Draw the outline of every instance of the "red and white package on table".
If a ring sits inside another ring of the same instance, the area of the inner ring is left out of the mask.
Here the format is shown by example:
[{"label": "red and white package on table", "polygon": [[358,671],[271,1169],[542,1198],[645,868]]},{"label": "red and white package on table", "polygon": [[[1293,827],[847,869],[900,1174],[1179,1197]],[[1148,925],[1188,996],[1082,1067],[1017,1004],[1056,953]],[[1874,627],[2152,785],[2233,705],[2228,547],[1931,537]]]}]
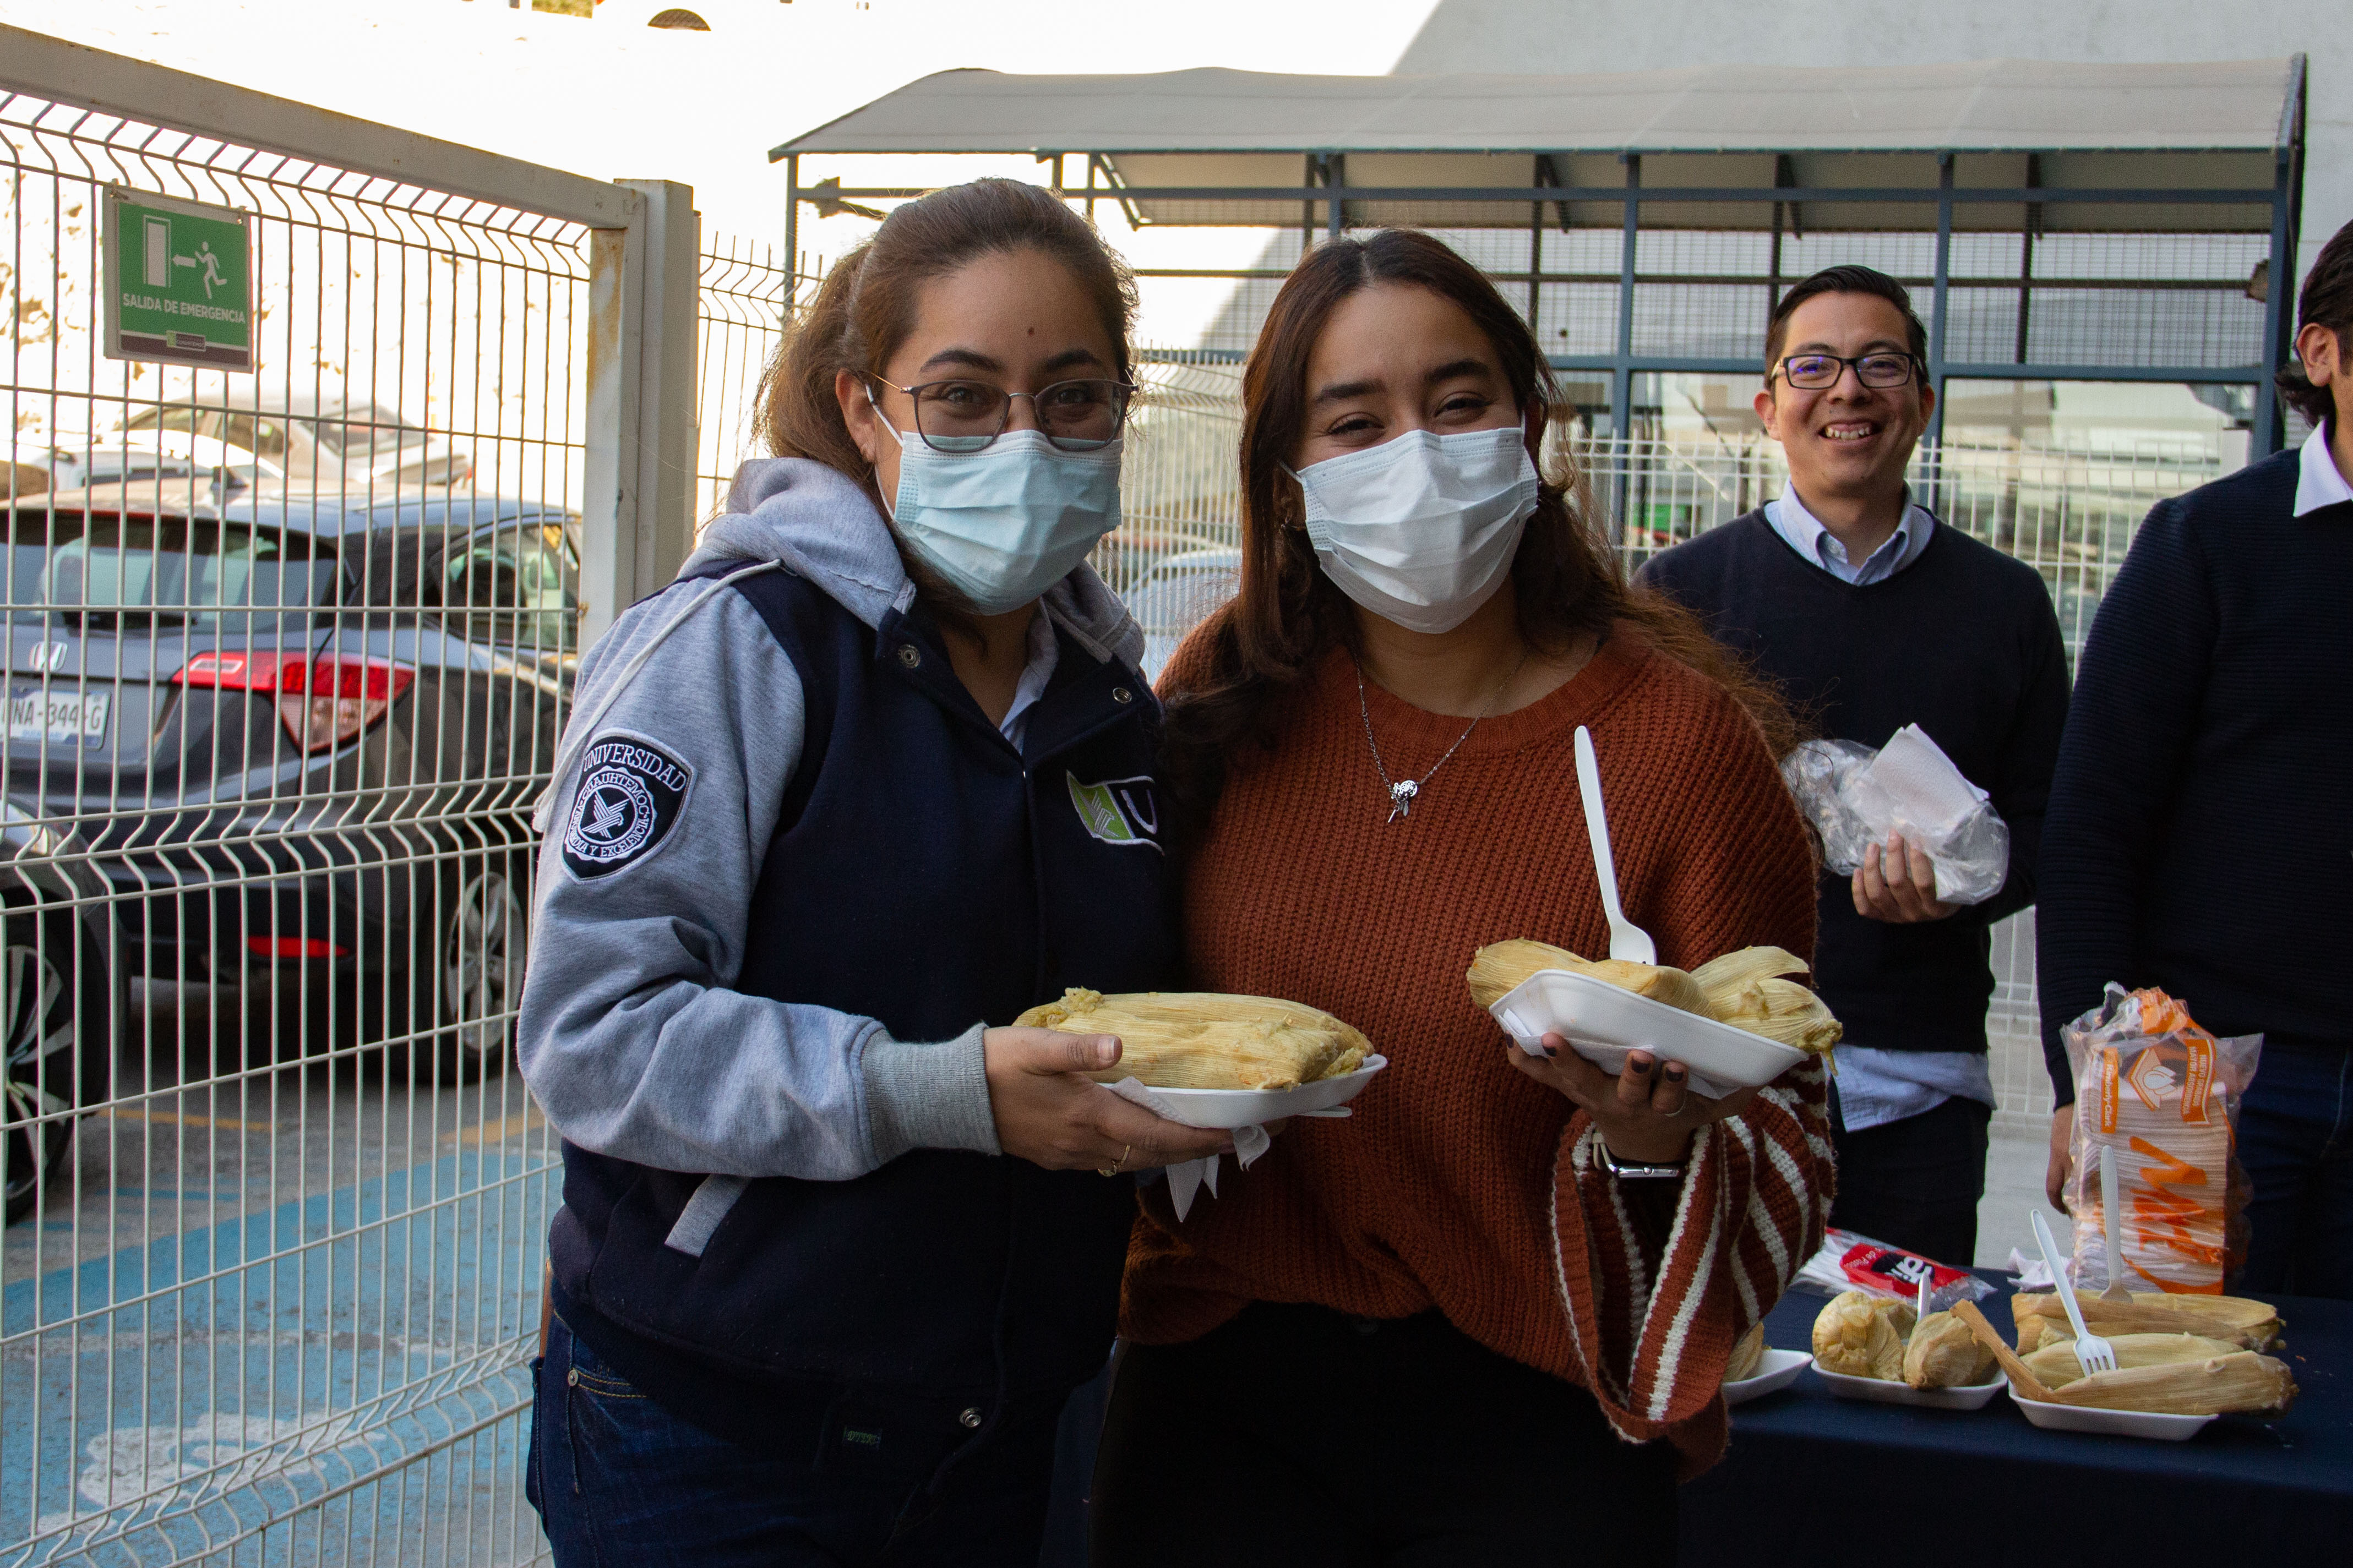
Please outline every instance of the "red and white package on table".
[{"label": "red and white package on table", "polygon": [[1948,1310],[1960,1300],[1978,1301],[1996,1293],[1996,1288],[1963,1268],[1944,1264],[1855,1233],[1833,1228],[1826,1232],[1822,1247],[1802,1268],[1794,1284],[1815,1293],[1833,1296],[1851,1289],[1914,1304],[1922,1279],[1930,1285],[1930,1311]]}]

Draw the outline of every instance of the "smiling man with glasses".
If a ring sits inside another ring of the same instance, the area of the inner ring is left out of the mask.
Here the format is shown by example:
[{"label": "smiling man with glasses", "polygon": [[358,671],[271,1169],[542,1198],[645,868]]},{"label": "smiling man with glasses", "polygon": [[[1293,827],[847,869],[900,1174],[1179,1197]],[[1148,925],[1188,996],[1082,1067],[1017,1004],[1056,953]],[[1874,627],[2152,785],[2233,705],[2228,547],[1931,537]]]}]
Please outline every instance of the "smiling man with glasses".
[{"label": "smiling man with glasses", "polygon": [[1985,1034],[1990,924],[2031,903],[2042,821],[2069,697],[2064,651],[2048,592],[2032,568],[1939,522],[1910,491],[1905,472],[1936,403],[1926,374],[1926,331],[1900,282],[1865,267],[1841,266],[1813,274],[1781,299],[1767,327],[1765,384],[1754,400],[1759,421],[1785,452],[1790,479],[1777,500],[1655,558],[1641,580],[1694,610],[1718,638],[1754,662],[1823,736],[1880,747],[1902,726],[1916,722],[1990,799],[2010,831],[2010,879],[1992,900],[1968,908],[1940,901],[1928,856],[1898,837],[1873,848],[1852,877],[1824,871],[1819,903],[1817,987],[1845,1026],[1832,1099],[1840,1173],[1831,1223],[1956,1264],[1972,1263],[1993,1099]]}]

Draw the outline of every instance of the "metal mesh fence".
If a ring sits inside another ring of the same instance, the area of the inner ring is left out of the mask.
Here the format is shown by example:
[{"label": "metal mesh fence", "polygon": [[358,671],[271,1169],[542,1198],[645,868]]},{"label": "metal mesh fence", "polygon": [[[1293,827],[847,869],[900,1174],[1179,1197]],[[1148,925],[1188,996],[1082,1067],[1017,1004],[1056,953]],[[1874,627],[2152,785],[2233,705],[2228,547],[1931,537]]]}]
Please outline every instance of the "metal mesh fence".
[{"label": "metal mesh fence", "polygon": [[700,292],[697,495],[695,515],[700,522],[716,515],[723,508],[737,463],[765,448],[752,426],[761,373],[782,342],[786,320],[797,299],[797,285],[814,285],[815,278],[795,278],[775,247],[739,239],[726,239],[702,254]]},{"label": "metal mesh fence", "polygon": [[[554,1148],[508,1062],[531,901],[530,806],[544,783],[575,658],[589,269],[583,229],[559,221],[22,95],[0,96],[0,309],[7,332],[6,805],[0,814],[6,1235],[0,1246],[0,1563],[466,1563],[533,1560],[542,1542],[518,1483]],[[109,184],[249,213],[258,374],[120,363],[101,353],[100,217]]]}]

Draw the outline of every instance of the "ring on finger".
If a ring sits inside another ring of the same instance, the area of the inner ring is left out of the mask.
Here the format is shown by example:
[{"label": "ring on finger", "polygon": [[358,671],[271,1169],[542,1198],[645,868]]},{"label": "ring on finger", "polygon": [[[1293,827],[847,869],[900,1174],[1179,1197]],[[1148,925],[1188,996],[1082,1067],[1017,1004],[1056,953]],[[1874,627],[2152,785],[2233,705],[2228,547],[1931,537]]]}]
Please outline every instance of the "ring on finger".
[{"label": "ring on finger", "polygon": [[1113,1166],[1106,1168],[1099,1168],[1098,1174],[1107,1178],[1118,1174],[1134,1151],[1132,1143],[1124,1146],[1122,1154]]}]

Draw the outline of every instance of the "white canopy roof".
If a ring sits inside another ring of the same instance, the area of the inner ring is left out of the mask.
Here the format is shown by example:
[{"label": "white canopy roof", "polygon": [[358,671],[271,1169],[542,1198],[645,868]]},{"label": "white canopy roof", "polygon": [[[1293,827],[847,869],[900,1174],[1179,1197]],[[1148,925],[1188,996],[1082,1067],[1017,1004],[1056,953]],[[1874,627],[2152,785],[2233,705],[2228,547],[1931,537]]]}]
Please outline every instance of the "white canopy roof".
[{"label": "white canopy roof", "polygon": [[2185,64],[2093,64],[2012,60],[1905,65],[1865,69],[1737,65],[1637,73],[1546,76],[1465,74],[1362,77],[1291,75],[1211,68],[1141,75],[1015,75],[967,68],[930,75],[773,150],[772,157],[811,153],[1346,153],[2272,151],[2291,134],[2301,60],[2273,59]]}]

